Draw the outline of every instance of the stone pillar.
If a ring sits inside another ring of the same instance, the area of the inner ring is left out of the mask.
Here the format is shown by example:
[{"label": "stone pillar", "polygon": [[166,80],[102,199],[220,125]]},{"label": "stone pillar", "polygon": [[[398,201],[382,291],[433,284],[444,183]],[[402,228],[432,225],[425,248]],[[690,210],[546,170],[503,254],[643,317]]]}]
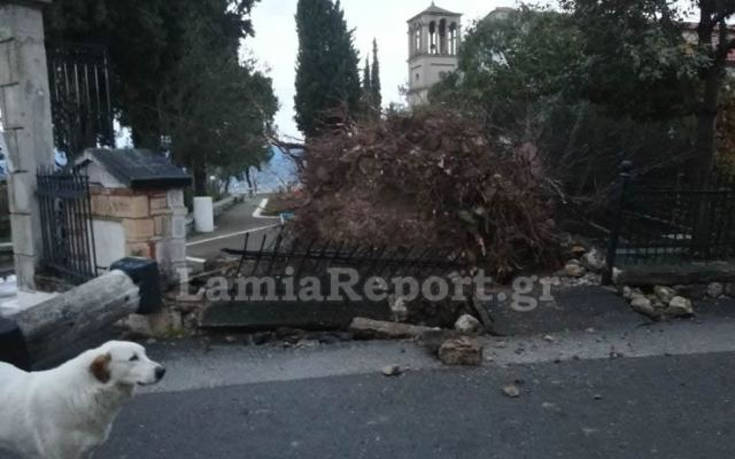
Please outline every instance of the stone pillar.
[{"label": "stone pillar", "polygon": [[9,203],[15,264],[19,287],[24,290],[33,290],[35,285],[34,276],[42,248],[38,202],[35,196],[36,181],[35,174],[39,166],[45,166],[53,163],[53,140],[47,64],[45,51],[42,7],[51,0],[13,0],[0,2],[0,106],[5,138],[8,149],[7,160],[9,187]]},{"label": "stone pillar", "polygon": [[134,190],[127,188],[110,188],[94,187],[91,191],[91,203],[97,260],[100,266],[106,268],[113,262],[125,256],[145,257],[157,260],[163,282],[174,281],[178,274],[178,268],[186,268],[186,220],[187,210],[182,189],[156,190]]}]

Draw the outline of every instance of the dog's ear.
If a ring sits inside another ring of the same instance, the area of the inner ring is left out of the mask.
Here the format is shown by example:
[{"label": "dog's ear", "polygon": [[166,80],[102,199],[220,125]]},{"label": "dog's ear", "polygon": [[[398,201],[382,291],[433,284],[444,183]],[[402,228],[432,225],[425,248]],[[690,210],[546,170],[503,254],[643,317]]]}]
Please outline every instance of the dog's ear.
[{"label": "dog's ear", "polygon": [[89,367],[90,371],[98,381],[104,384],[109,381],[111,376],[108,365],[111,360],[111,356],[110,353],[106,353],[95,358]]}]

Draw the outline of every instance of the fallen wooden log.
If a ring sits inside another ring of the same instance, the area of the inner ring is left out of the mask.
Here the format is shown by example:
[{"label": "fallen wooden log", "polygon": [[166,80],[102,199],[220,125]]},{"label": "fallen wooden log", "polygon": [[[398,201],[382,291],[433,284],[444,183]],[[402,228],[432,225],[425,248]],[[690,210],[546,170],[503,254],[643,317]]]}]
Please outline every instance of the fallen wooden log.
[{"label": "fallen wooden log", "polygon": [[363,338],[403,339],[404,338],[416,338],[421,336],[426,333],[438,330],[437,328],[394,322],[375,320],[362,317],[355,317],[351,323],[349,329],[356,337]]},{"label": "fallen wooden log", "polygon": [[138,311],[140,300],[139,288],[124,271],[114,270],[37,305],[13,315],[11,319],[17,323],[24,336],[29,353],[33,362],[52,360],[63,353],[70,346],[102,328]]}]

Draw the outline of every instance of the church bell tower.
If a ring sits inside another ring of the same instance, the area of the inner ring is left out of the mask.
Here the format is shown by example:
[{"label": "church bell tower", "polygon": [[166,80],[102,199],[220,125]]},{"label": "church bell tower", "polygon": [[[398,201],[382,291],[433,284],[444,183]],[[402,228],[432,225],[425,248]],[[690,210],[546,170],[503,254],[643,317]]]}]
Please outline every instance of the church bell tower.
[{"label": "church bell tower", "polygon": [[408,44],[409,54],[408,65],[409,69],[408,102],[410,106],[417,106],[428,102],[428,94],[431,87],[438,82],[447,74],[457,69],[458,65],[458,55],[461,39],[461,14],[452,12],[436,6],[433,2],[430,7],[408,20]]}]

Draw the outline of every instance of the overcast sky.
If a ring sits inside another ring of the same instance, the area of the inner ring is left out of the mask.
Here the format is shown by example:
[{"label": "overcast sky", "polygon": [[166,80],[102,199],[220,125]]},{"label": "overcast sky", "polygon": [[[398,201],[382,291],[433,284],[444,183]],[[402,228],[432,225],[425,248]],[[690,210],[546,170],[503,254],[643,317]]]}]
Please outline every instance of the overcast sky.
[{"label": "overcast sky", "polygon": [[[378,40],[383,102],[385,107],[391,102],[404,103],[397,88],[407,82],[407,20],[430,6],[431,0],[341,0],[348,26],[355,29],[355,44],[360,54],[361,64],[371,49],[373,36]],[[254,8],[252,18],[256,34],[255,38],[248,38],[244,43],[244,53],[256,58],[262,67],[268,68],[281,106],[275,120],[281,134],[301,137],[294,121],[293,99],[294,95],[295,66],[298,47],[295,22],[297,0],[261,0]],[[514,0],[437,0],[435,5],[463,15],[462,23],[465,28],[475,20],[485,16],[496,7],[516,5]]]}]

